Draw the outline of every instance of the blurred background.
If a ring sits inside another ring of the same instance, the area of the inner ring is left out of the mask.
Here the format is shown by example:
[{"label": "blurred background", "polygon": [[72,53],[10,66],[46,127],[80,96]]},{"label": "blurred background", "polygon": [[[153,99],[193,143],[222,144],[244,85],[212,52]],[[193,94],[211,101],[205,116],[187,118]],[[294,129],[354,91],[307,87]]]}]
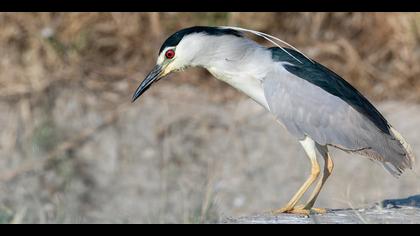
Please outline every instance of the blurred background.
[{"label": "blurred background", "polygon": [[[297,141],[275,122],[274,118],[247,97],[212,77],[201,68],[171,75],[154,86],[137,103],[131,104],[131,97],[140,82],[153,66],[160,46],[167,37],[179,29],[195,25],[234,25],[270,33],[294,45],[306,54],[332,69],[349,81],[372,101],[392,124],[402,133],[420,156],[420,14],[412,13],[0,13],[0,223],[200,223],[217,222],[224,218],[249,215],[280,207],[285,204],[307,177],[310,168],[304,153]],[[398,179],[393,178],[381,166],[362,157],[333,150],[336,169],[320,196],[318,206],[333,208],[354,208],[368,206],[388,198],[408,197],[420,193],[419,172],[408,171]],[[254,38],[269,47],[267,42]]]}]

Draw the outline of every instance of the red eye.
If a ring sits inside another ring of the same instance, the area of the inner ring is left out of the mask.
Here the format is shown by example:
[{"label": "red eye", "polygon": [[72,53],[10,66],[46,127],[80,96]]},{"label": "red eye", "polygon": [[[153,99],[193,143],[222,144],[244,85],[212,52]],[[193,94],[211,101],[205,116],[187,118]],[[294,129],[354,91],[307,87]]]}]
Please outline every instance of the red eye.
[{"label": "red eye", "polygon": [[175,54],[174,50],[170,49],[167,51],[166,50],[165,57],[168,59],[172,59],[175,55]]}]

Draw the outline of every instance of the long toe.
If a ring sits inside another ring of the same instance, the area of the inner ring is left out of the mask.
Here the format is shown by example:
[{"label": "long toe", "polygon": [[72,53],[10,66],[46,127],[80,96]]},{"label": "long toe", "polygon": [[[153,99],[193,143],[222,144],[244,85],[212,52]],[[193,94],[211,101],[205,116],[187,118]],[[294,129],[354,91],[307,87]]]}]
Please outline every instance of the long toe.
[{"label": "long toe", "polygon": [[305,206],[301,205],[300,205],[293,208],[288,208],[286,207],[282,208],[272,211],[273,216],[274,215],[285,214],[293,214],[304,215],[306,216],[312,214],[324,214],[328,211],[326,209],[322,208],[314,208],[306,209]]},{"label": "long toe", "polygon": [[293,209],[294,208],[284,207],[283,208],[275,209],[277,210],[272,210],[272,214],[274,215],[278,215],[283,213],[287,213]]},{"label": "long toe", "polygon": [[271,212],[275,215],[284,214],[296,214],[303,215],[307,216],[307,215],[311,214],[311,211],[303,208],[282,208],[278,209]]},{"label": "long toe", "polygon": [[323,214],[327,213],[327,210],[324,208],[311,208],[310,211],[315,213],[318,214]]},{"label": "long toe", "polygon": [[304,210],[309,210],[311,214],[312,213],[319,214],[323,214],[327,213],[327,210],[324,208],[318,208],[310,207],[302,205],[299,205],[294,208],[294,209],[301,210],[306,209]]}]

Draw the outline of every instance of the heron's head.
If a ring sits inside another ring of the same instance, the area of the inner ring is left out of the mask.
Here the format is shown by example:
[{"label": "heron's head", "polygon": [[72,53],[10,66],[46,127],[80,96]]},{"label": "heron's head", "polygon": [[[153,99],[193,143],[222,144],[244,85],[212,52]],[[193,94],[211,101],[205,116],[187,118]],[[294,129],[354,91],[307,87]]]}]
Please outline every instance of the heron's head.
[{"label": "heron's head", "polygon": [[232,39],[242,37],[241,33],[235,30],[218,27],[196,26],[189,28],[183,29],[170,36],[163,44],[160,49],[156,65],[139,86],[133,96],[132,100],[133,102],[138,98],[155,82],[174,71],[179,71],[190,66],[202,66],[212,60],[212,56],[216,55],[218,51],[223,51],[223,46],[220,42],[228,43]]}]

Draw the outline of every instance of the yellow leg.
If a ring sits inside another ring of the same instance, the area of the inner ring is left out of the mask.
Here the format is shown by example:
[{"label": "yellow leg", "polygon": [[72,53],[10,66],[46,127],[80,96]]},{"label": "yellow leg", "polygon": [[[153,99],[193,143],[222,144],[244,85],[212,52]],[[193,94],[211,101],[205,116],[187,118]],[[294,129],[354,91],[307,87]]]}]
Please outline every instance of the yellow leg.
[{"label": "yellow leg", "polygon": [[324,167],[324,171],[322,179],[317,183],[317,185],[308,201],[305,206],[305,209],[311,209],[313,206],[320,192],[326,181],[333,171],[334,165],[333,161],[328,152],[328,151],[327,147],[320,147],[320,151],[324,159],[325,164]]},{"label": "yellow leg", "polygon": [[321,146],[317,145],[317,147],[323,158],[325,163],[324,166],[323,176],[318,182],[314,190],[309,199],[303,207],[296,207],[297,209],[306,210],[312,211],[318,213],[325,213],[326,211],[325,209],[319,208],[313,208],[314,205],[320,192],[326,181],[331,174],[333,170],[334,166],[332,159],[329,154],[326,146]]},{"label": "yellow leg", "polygon": [[298,202],[311,185],[313,184],[318,177],[320,172],[320,168],[316,158],[315,142],[311,139],[308,136],[305,140],[301,141],[301,143],[305,151],[311,162],[311,173],[309,177],[296,193],[292,198],[286,205],[285,207],[279,209],[274,211],[273,214],[288,213],[309,214],[309,211],[305,209],[295,209],[295,207]]}]

